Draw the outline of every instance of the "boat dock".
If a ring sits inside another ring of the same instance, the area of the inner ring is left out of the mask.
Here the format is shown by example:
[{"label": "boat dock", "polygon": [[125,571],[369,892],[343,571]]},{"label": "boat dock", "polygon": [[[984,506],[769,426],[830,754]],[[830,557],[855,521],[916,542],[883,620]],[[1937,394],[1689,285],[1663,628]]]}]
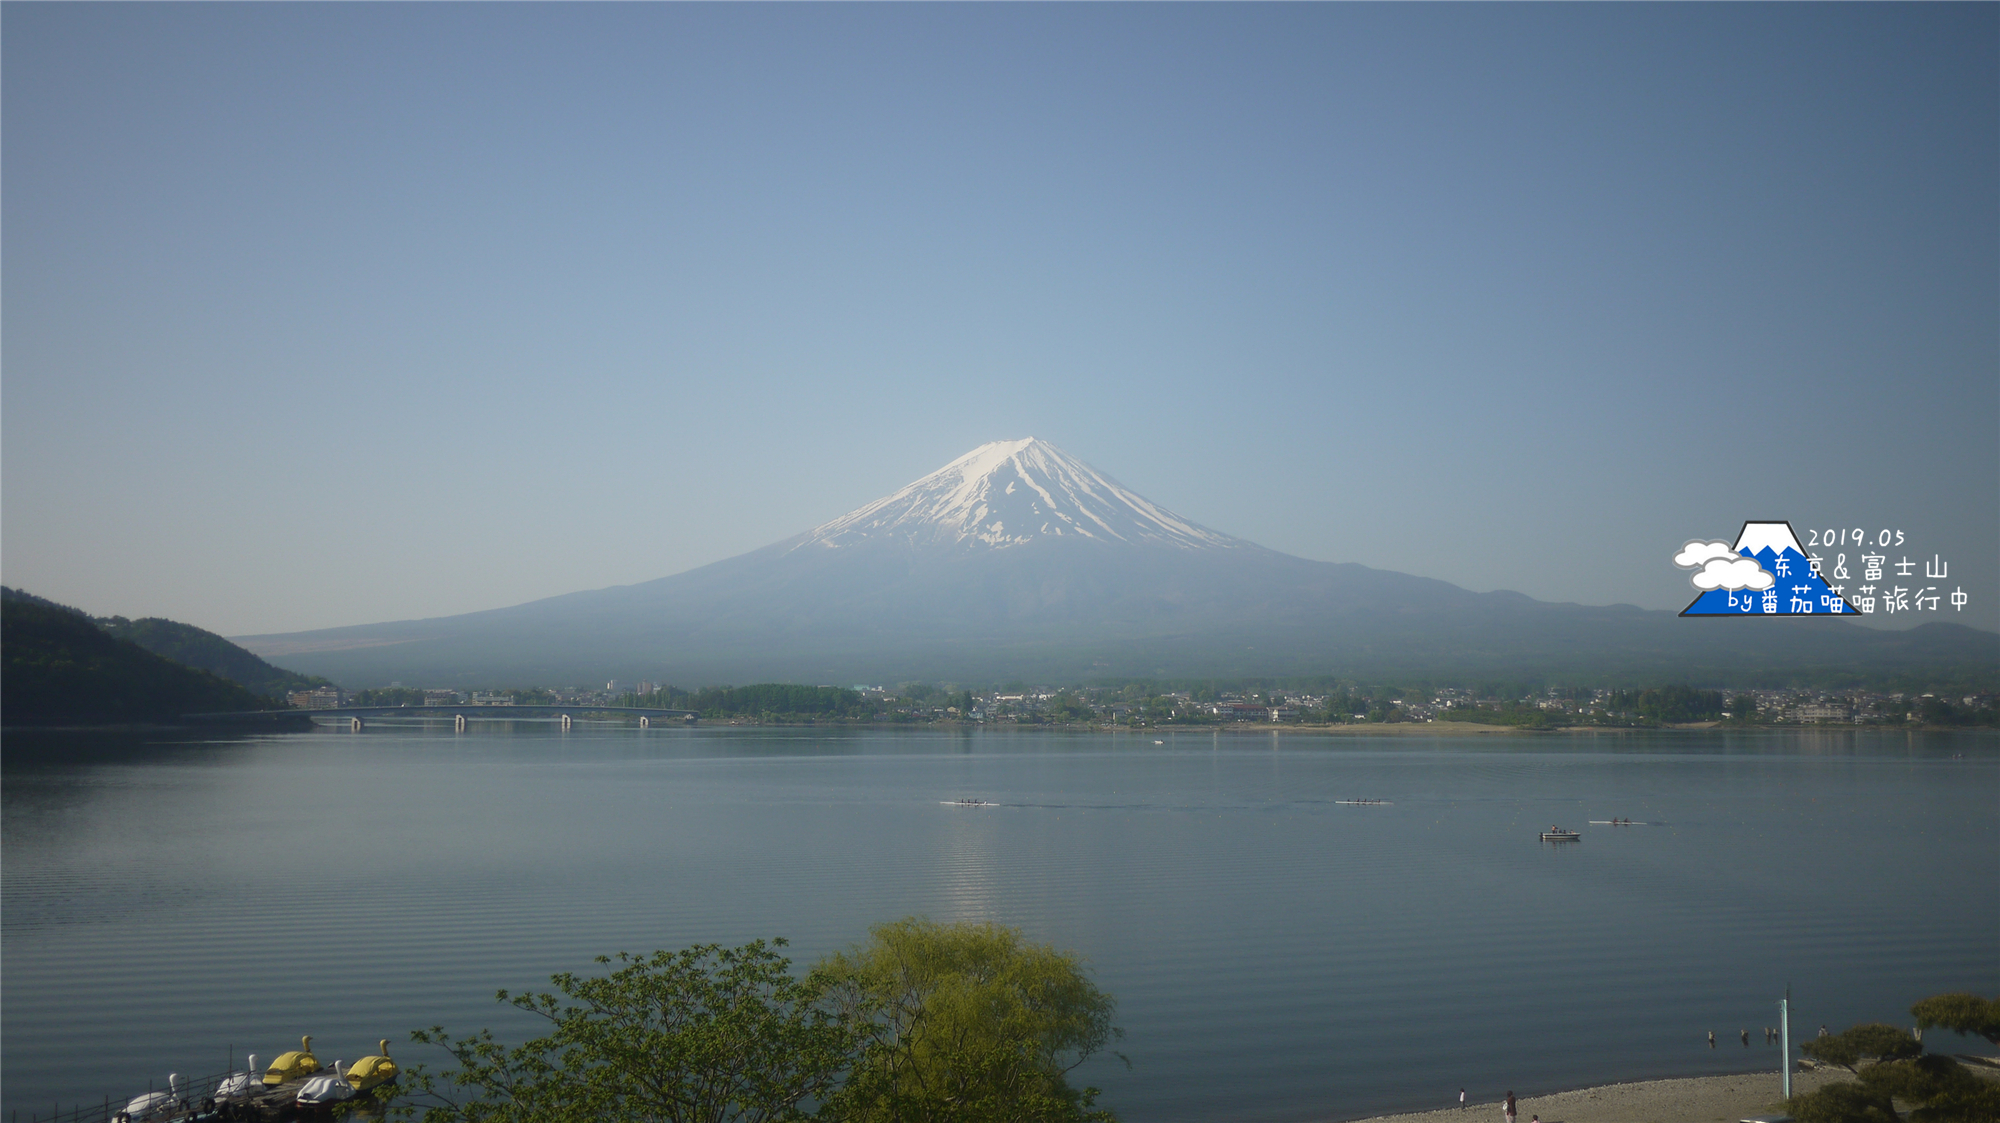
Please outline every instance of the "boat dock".
[{"label": "boat dock", "polygon": [[269,1087],[262,1084],[261,1073],[255,1073],[251,1090],[246,1096],[217,1099],[215,1093],[222,1083],[237,1073],[225,1072],[183,1081],[172,1095],[147,1112],[120,1120],[129,1105],[138,1097],[168,1090],[155,1088],[116,1097],[106,1096],[101,1102],[66,1106],[54,1103],[49,1114],[11,1112],[6,1123],[250,1123],[271,1123],[299,1119],[325,1120],[356,1112],[379,1120],[386,1101],[398,1086],[389,1084],[337,1103],[326,1105],[299,1105],[297,1095],[310,1078],[333,1073],[332,1065],[312,1074]]}]

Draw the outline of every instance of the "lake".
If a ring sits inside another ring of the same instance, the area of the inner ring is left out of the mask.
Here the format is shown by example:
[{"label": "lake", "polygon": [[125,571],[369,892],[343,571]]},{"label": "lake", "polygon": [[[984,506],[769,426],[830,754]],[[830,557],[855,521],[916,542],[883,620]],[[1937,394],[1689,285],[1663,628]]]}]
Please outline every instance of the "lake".
[{"label": "lake", "polygon": [[[1789,986],[1797,1036],[1866,1019],[1906,1024],[1911,1001],[1947,989],[2000,993],[2000,741],[1991,736],[1852,731],[1368,737],[1197,731],[1153,734],[577,726],[565,734],[549,723],[402,725],[373,721],[367,729],[233,737],[9,733],[4,751],[0,1043],[8,1117],[161,1085],[167,1072],[211,1074],[254,1050],[266,1061],[310,1032],[320,1058],[355,1060],[385,1036],[401,1061],[438,1061],[406,1038],[420,1025],[529,1035],[493,991],[541,988],[556,970],[593,971],[593,955],[787,936],[796,962],[863,940],[870,925],[908,915],[998,921],[1083,955],[1117,1003],[1127,1065],[1104,1056],[1079,1071],[1127,1121],[1320,1121],[1493,1098],[1622,1080],[1777,1068],[1762,1034]],[[1577,843],[1540,842],[1551,823],[1581,830]]]}]

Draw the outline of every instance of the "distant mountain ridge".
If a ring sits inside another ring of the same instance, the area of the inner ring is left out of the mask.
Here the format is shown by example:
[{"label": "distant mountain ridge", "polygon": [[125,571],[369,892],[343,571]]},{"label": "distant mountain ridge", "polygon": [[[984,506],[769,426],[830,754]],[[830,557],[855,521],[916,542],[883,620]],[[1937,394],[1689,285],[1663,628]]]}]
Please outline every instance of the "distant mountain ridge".
[{"label": "distant mountain ridge", "polygon": [[451,617],[239,638],[245,648],[356,687],[398,680],[442,686],[571,684],[646,677],[686,686],[766,681],[1076,681],[1093,677],[1211,677],[1332,675],[1364,679],[1554,678],[1614,684],[1887,681],[2000,680],[2000,636],[1944,623],[1892,634],[1830,620],[1727,626],[1632,608],[1548,604],[1512,592],[1474,593],[1445,582],[1356,565],[1300,559],[1202,527],[1135,493],[1044,441],[1030,439],[986,444],[903,488],[811,530],[758,550],[661,579]]}]

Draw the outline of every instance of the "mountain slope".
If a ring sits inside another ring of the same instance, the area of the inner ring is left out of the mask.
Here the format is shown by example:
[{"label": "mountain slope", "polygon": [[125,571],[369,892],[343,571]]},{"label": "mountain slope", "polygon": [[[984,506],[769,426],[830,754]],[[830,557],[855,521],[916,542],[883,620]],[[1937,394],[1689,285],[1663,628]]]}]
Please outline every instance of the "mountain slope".
[{"label": "mountain slope", "polygon": [[1135,494],[1051,446],[1033,439],[985,445],[899,491],[786,541],[668,578],[454,617],[241,639],[243,646],[356,687],[397,679],[434,685],[561,684],[645,676],[689,685],[730,681],[1071,680],[1092,676],[1348,675],[1456,678],[1558,676],[1574,681],[1784,681],[1949,673],[2000,666],[2000,637],[1946,625],[1888,634],[1836,620],[1729,626],[1630,608],[1545,604],[1514,593],[1476,594],[1440,581],[1363,567],[1298,559],[1199,526]]}]

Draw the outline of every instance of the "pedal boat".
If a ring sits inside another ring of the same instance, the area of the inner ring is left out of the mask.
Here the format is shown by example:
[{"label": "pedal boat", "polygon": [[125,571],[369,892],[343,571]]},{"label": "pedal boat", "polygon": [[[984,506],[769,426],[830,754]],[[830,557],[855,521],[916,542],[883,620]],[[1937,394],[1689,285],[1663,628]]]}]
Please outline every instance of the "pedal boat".
[{"label": "pedal boat", "polygon": [[366,1093],[379,1086],[392,1083],[397,1079],[399,1070],[392,1058],[388,1056],[388,1041],[384,1039],[378,1042],[380,1054],[364,1057],[348,1069],[346,1077],[357,1093]]},{"label": "pedal boat", "polygon": [[277,1057],[262,1079],[265,1087],[276,1087],[289,1081],[306,1077],[318,1072],[322,1067],[311,1052],[311,1035],[303,1036],[301,1049],[284,1053]]}]

